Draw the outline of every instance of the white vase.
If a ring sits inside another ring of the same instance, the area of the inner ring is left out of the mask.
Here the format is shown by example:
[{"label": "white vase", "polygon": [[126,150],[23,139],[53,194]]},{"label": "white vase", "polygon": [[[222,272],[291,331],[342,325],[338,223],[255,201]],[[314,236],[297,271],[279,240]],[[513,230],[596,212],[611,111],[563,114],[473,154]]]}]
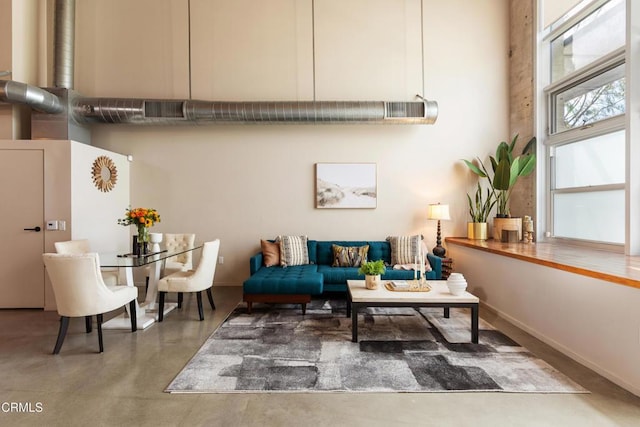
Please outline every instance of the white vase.
[{"label": "white vase", "polygon": [[460,273],[451,273],[447,281],[447,286],[450,293],[456,296],[459,296],[464,294],[467,287],[467,283],[465,277]]},{"label": "white vase", "polygon": [[160,252],[160,241],[161,243],[163,237],[162,233],[149,233],[149,240],[151,244],[151,252],[155,253],[156,252]]},{"label": "white vase", "polygon": [[381,281],[381,275],[365,275],[365,285],[366,289],[374,290],[377,289]]}]

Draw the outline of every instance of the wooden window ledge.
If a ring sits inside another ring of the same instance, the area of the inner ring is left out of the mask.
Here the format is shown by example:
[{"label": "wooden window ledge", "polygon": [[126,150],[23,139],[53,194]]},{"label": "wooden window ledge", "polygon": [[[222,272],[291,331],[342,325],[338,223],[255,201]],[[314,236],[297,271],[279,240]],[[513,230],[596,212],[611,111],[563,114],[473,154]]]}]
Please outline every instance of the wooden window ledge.
[{"label": "wooden window ledge", "polygon": [[448,237],[444,240],[450,245],[457,245],[513,258],[594,278],[640,289],[640,256],[632,256],[600,250],[555,243],[505,243],[493,240],[473,240],[457,237]]}]

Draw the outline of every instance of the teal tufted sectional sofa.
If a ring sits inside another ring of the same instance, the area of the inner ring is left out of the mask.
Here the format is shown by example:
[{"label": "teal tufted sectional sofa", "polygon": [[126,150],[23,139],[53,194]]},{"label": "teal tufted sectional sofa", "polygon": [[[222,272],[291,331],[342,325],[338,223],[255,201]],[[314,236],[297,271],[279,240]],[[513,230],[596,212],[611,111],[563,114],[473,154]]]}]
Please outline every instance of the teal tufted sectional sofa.
[{"label": "teal tufted sectional sofa", "polygon": [[[358,267],[332,267],[333,255],[332,244],[351,247],[369,245],[368,256],[369,261],[382,259],[388,267],[386,273],[382,276],[382,280],[409,280],[414,278],[414,270],[393,270],[391,264],[391,247],[389,241],[322,241],[308,240],[307,245],[309,256],[309,264],[296,266],[282,267],[278,266],[264,267],[262,252],[256,254],[250,258],[250,270],[251,276],[243,284],[243,301],[247,303],[247,307],[250,314],[253,302],[278,303],[291,303],[302,304],[303,315],[312,295],[319,295],[325,292],[347,292],[347,280],[363,280],[364,276],[358,274]],[[427,257],[432,270],[425,273],[428,280],[437,280],[442,278],[442,264],[441,259],[429,253]]]}]

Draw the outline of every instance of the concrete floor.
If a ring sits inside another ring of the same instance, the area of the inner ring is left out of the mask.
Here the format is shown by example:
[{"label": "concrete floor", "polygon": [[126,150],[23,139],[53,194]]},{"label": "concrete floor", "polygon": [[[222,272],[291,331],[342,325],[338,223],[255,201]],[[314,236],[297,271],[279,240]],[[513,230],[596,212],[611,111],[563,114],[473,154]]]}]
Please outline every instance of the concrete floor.
[{"label": "concrete floor", "polygon": [[[105,352],[99,355],[96,332],[85,334],[83,320],[73,319],[60,355],[51,355],[57,333],[58,317],[56,313],[31,310],[0,310],[0,426],[92,426],[97,425],[180,426],[343,426],[418,426],[640,426],[640,399],[566,357],[529,335],[488,313],[480,312],[482,316],[515,340],[589,390],[591,394],[464,393],[335,393],[205,394],[181,395],[164,393],[163,390],[241,299],[241,287],[215,287],[214,292],[217,309],[214,313],[205,303],[205,321],[198,321],[195,299],[186,296],[183,308],[170,313],[163,323],[135,333],[123,331],[105,331]],[[21,403],[28,413],[8,412],[11,403]]]}]

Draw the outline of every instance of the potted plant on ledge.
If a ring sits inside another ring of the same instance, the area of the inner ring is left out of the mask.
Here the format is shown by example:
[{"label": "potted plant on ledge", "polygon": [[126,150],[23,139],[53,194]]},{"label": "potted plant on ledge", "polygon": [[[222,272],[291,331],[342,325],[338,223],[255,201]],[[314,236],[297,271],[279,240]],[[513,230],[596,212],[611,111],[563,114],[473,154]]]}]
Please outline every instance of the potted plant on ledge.
[{"label": "potted plant on ledge", "polygon": [[375,261],[369,261],[361,265],[358,271],[359,274],[365,275],[365,285],[367,289],[376,289],[381,281],[381,275],[386,272],[386,268],[383,260],[379,260]]},{"label": "potted plant on ledge", "polygon": [[490,155],[493,177],[481,160],[477,159],[479,166],[469,161],[463,160],[471,171],[480,177],[487,179],[492,190],[492,195],[496,202],[497,207],[493,225],[493,235],[495,240],[503,240],[503,230],[517,231],[518,240],[522,239],[522,218],[511,218],[508,202],[518,178],[527,176],[532,173],[535,168],[536,156],[532,151],[537,139],[532,136],[523,149],[521,155],[514,157],[513,152],[518,138],[516,134],[510,144],[504,141],[500,142],[496,150],[495,157]]},{"label": "potted plant on ledge", "polygon": [[469,239],[480,240],[486,240],[488,235],[487,230],[487,219],[496,202],[490,189],[486,188],[486,199],[483,195],[483,192],[480,184],[478,181],[475,196],[475,200],[472,200],[471,196],[467,194],[469,206],[469,211],[472,221],[467,224],[467,236]]}]

